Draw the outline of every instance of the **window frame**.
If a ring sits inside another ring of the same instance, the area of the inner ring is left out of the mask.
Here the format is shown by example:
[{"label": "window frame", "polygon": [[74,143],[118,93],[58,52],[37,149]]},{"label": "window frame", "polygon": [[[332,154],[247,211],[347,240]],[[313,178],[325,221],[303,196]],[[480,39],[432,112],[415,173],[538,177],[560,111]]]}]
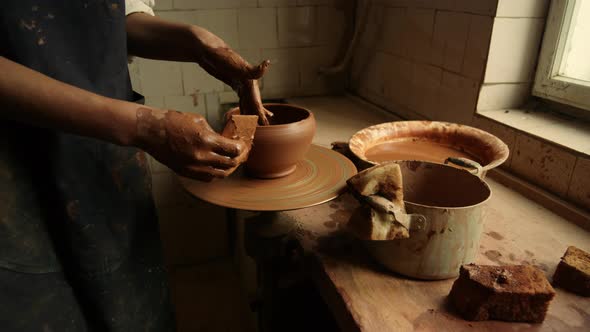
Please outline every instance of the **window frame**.
[{"label": "window frame", "polygon": [[569,34],[570,25],[579,0],[552,0],[546,23],[545,32],[539,58],[533,89],[533,95],[539,97],[580,108],[586,111],[590,111],[590,86],[588,82],[560,75],[559,73],[563,64],[562,60],[565,52],[565,48]]}]

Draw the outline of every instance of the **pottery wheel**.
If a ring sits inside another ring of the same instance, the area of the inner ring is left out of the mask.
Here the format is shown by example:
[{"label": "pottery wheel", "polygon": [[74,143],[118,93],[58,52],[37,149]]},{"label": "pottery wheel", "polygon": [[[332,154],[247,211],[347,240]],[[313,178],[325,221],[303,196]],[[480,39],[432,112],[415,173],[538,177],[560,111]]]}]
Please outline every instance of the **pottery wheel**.
[{"label": "pottery wheel", "polygon": [[213,204],[225,207],[253,211],[281,211],[297,209],[313,206],[329,201],[339,196],[346,187],[346,180],[358,172],[351,161],[342,155],[329,149],[312,145],[304,160],[298,163],[295,172],[285,177],[274,179],[259,179],[246,176],[243,170],[239,170],[226,179],[217,180],[207,183],[180,177],[181,184],[190,193],[198,198]]}]

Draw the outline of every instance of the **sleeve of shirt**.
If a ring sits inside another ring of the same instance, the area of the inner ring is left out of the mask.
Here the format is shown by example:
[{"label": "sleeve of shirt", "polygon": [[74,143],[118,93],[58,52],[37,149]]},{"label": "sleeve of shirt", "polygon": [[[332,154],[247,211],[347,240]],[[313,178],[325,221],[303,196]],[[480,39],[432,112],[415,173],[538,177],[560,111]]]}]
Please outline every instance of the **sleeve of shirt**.
[{"label": "sleeve of shirt", "polygon": [[[155,16],[153,9],[155,5],[155,0],[125,0],[125,12],[126,16],[135,13],[140,12],[145,13],[152,16]],[[134,57],[128,55],[128,63],[130,64],[134,62]]]},{"label": "sleeve of shirt", "polygon": [[153,9],[155,5],[155,0],[125,0],[125,11],[126,16],[132,14],[132,13],[141,12],[146,13],[153,16],[155,15]]}]

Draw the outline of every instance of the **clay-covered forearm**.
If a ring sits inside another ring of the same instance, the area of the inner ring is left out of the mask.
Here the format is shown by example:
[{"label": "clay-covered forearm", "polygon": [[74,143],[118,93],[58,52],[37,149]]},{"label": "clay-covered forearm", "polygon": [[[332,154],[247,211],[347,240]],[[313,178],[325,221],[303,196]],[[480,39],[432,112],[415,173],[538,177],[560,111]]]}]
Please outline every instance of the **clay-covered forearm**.
[{"label": "clay-covered forearm", "polygon": [[12,61],[4,57],[0,57],[0,112],[0,119],[7,119],[40,127],[49,128],[74,134],[96,138],[122,145],[134,145],[136,130],[136,112],[138,105],[133,103],[107,98],[58,81]]},{"label": "clay-covered forearm", "polygon": [[192,62],[197,63],[211,75],[222,81],[235,89],[239,81],[250,79],[257,79],[262,77],[270,62],[264,61],[258,65],[253,66],[245,60],[220,38],[213,33],[201,27],[194,25],[172,22],[143,13],[133,13],[126,18],[126,23],[128,47],[128,54],[153,59]]},{"label": "clay-covered forearm", "polygon": [[239,94],[241,110],[243,114],[259,115],[259,123],[263,125],[269,124],[267,118],[273,114],[263,109],[259,89],[256,80],[263,76],[270,63],[268,59],[255,66],[250,64],[234,51],[219,37],[205,29],[197,26],[171,22],[143,13],[136,13],[128,16],[126,22],[129,54],[155,59],[196,62],[211,75],[233,88]]}]

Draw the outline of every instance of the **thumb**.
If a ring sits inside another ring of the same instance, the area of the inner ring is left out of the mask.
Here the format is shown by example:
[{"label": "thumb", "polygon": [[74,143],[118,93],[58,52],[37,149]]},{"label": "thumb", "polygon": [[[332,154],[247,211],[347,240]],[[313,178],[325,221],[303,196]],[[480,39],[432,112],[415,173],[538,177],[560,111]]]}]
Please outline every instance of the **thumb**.
[{"label": "thumb", "polygon": [[255,80],[259,79],[264,75],[270,64],[270,60],[264,60],[257,66],[252,66],[249,68],[248,79],[252,79]]}]

